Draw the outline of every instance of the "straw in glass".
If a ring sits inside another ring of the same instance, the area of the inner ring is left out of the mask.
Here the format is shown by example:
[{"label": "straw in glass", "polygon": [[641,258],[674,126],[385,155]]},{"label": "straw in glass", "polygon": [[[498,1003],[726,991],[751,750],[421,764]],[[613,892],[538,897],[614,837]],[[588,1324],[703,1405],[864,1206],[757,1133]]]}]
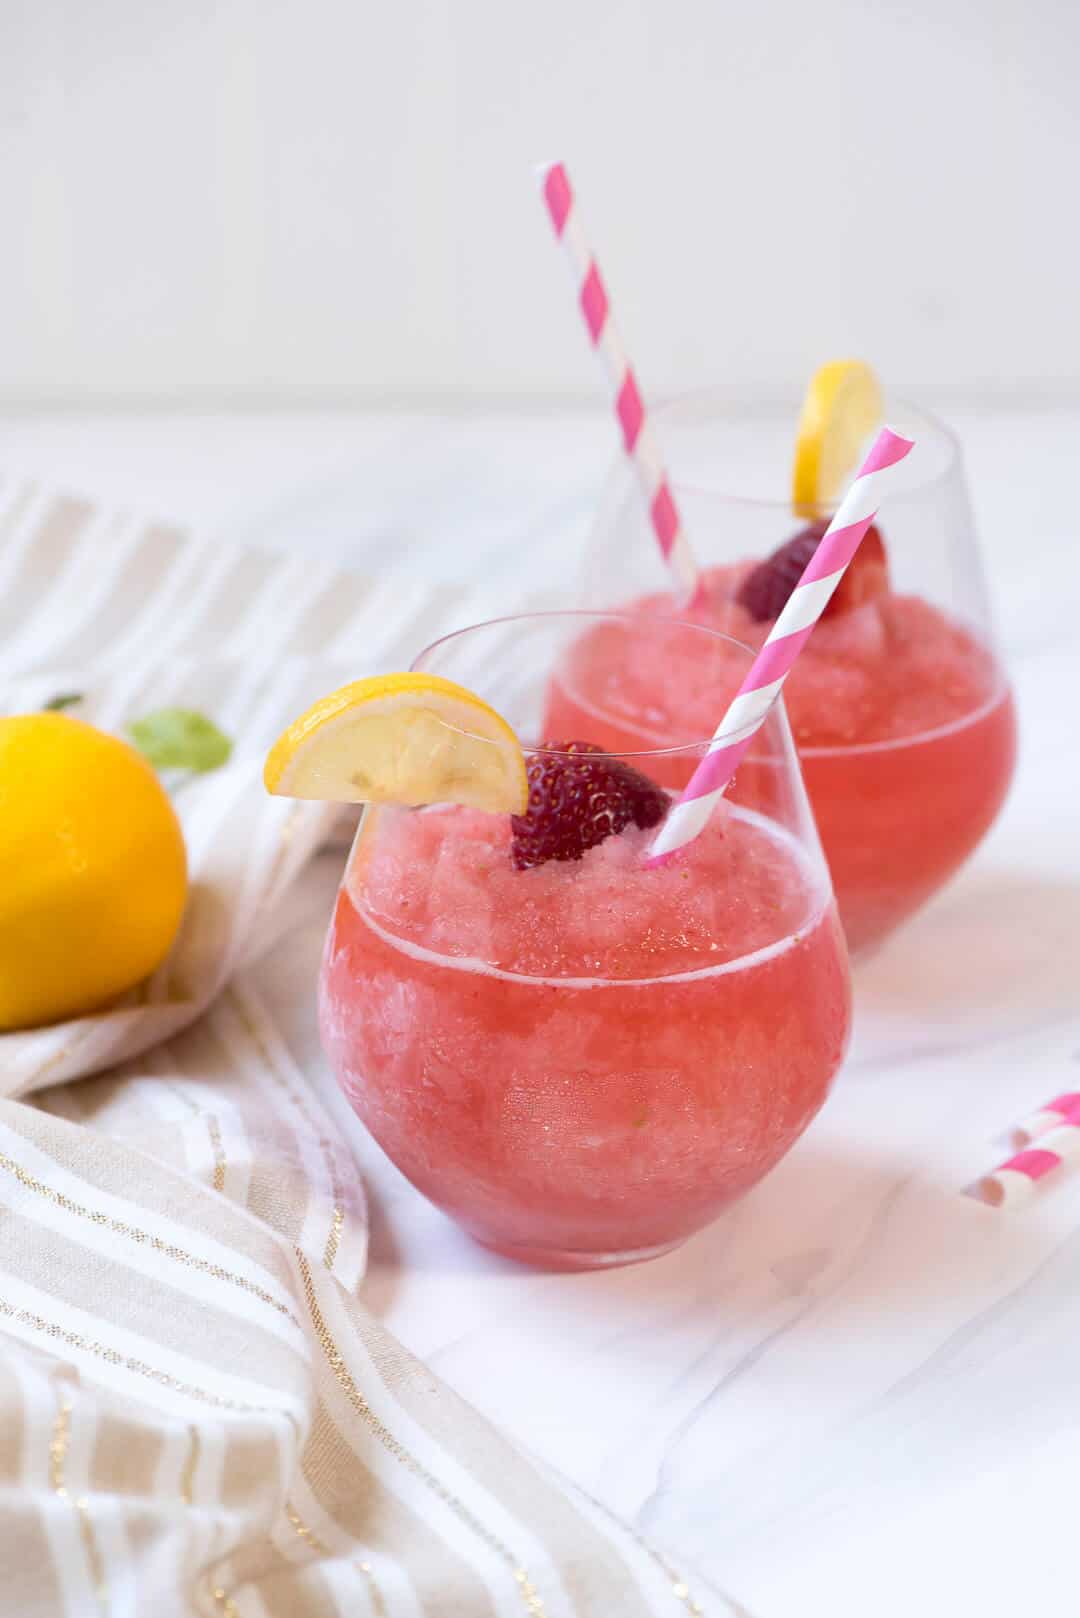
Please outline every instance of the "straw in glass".
[{"label": "straw in glass", "polygon": [[635,469],[655,536],[681,606],[696,602],[701,588],[700,573],[687,540],[653,427],[613,318],[606,288],[583,231],[579,212],[564,164],[557,162],[539,167],[543,196],[557,237],[564,247],[579,294],[580,305],[592,345],[603,360],[613,391],[615,409],[627,453]]},{"label": "straw in glass", "polygon": [[657,864],[687,845],[705,828],[736,768],[780,693],[786,678],[876,516],[882,494],[896,465],[910,453],[914,443],[884,426],[879,433],[856,478],[849,489],[717,729],[708,750],[682,794],[669,813],[649,851],[648,864]]}]

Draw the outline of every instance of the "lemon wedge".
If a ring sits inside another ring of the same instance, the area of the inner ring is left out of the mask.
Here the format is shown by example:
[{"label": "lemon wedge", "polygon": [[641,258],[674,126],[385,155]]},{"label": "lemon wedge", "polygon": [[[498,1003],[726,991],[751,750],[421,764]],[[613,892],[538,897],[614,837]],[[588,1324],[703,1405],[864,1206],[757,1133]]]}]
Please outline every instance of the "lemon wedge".
[{"label": "lemon wedge", "polygon": [[796,513],[811,518],[829,510],[835,503],[846,480],[854,470],[865,441],[883,417],[883,397],[877,377],[869,366],[858,360],[829,361],[815,372],[805,395],[796,439],[792,487]]},{"label": "lemon wedge", "polygon": [[524,813],[528,799],[527,771],[521,747],[509,723],[473,692],[444,678],[420,672],[391,674],[354,681],[317,702],[288,727],[267,756],[263,779],[270,794],[343,803],[390,802],[412,806],[451,802],[493,812]]}]

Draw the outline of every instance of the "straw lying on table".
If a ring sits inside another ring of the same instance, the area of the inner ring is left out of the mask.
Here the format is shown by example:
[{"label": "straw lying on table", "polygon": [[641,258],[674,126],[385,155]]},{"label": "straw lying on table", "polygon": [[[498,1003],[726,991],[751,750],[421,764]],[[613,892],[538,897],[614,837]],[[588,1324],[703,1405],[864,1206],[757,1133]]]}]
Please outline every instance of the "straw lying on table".
[{"label": "straw lying on table", "polygon": [[876,516],[882,491],[894,467],[909,454],[914,444],[886,427],[880,431],[858,475],[848,491],[716,731],[707,752],[681,796],[668,815],[650,849],[649,864],[659,863],[693,840],[704,829],[740,761],[779,694],[787,676]]},{"label": "straw lying on table", "polygon": [[1027,1118],[1012,1131],[1013,1138],[1018,1145],[1024,1145],[1058,1127],[1064,1122],[1072,1121],[1074,1117],[1080,1121],[1080,1092],[1063,1093],[1044,1105],[1041,1109]]},{"label": "straw lying on table", "polygon": [[573,192],[564,165],[557,162],[540,166],[543,195],[556,235],[564,247],[579,293],[580,304],[592,344],[603,360],[614,391],[614,401],[626,451],[636,470],[658,546],[670,572],[681,605],[692,603],[700,592],[700,574],[685,535],[661,454],[633,371],[615,325],[606,288],[585,238]]},{"label": "straw lying on table", "polygon": [[1062,1124],[1038,1137],[1036,1144],[1026,1147],[968,1188],[969,1194],[994,1207],[1017,1207],[1030,1199],[1040,1181],[1057,1168],[1080,1157],[1080,1114],[1074,1121]]},{"label": "straw lying on table", "polygon": [[1023,1148],[966,1189],[967,1194],[995,1208],[1021,1206],[1030,1199],[1039,1183],[1049,1174],[1066,1163],[1080,1159],[1080,1092],[1070,1092],[1058,1096],[1030,1115],[1012,1131],[1013,1138]]}]

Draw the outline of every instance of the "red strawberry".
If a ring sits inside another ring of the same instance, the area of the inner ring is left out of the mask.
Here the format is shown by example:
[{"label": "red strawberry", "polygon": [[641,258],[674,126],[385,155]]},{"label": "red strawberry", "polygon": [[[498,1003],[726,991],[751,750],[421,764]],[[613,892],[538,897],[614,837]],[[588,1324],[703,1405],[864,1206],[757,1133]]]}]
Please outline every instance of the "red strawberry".
[{"label": "red strawberry", "polygon": [[663,817],[670,802],[666,793],[642,773],[604,754],[602,749],[588,742],[545,743],[545,750],[531,757],[528,764],[529,804],[525,815],[512,817],[512,860],[520,871],[553,860],[578,860],[590,848],[633,823],[640,828],[654,827]]},{"label": "red strawberry", "polygon": [[[738,593],[737,599],[758,623],[774,620],[784,607],[825,531],[827,524],[819,521],[801,530],[777,549],[749,574]],[[886,551],[878,528],[870,526],[822,616],[830,616],[847,611],[888,592],[889,582]]]},{"label": "red strawberry", "polygon": [[827,527],[827,523],[815,523],[801,530],[772,553],[747,576],[737,596],[738,603],[747,609],[756,622],[765,622],[777,618],[796,586]]},{"label": "red strawberry", "polygon": [[871,526],[864,536],[855,555],[841,579],[822,616],[839,615],[889,593],[890,583],[886,550],[880,533],[876,526]]}]

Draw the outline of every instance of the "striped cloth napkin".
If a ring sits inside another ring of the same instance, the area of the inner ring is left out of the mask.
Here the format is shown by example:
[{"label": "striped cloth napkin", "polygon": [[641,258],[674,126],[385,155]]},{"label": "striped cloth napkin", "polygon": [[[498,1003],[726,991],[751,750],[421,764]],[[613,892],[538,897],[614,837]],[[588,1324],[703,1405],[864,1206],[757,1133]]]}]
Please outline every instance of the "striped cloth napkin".
[{"label": "striped cloth napkin", "polygon": [[491,1618],[617,1618],[734,1612],[586,1496],[519,1451],[408,1354],[361,1305],[367,1236],[364,1197],[352,1160],[251,983],[252,958],[272,934],[277,906],[331,830],[330,810],[269,800],[259,784],[259,753],[289,714],[342,679],[403,662],[439,629],[487,615],[491,604],[462,590],[434,596],[409,581],[348,576],[323,563],[238,550],[25,485],[0,483],[0,713],[35,707],[59,692],[86,692],[81,714],[111,728],[159,704],[200,707],[240,741],[236,763],[177,791],[191,861],[192,899],[173,957],[128,1005],[44,1031],[0,1036],[0,1607],[23,1618],[219,1615],[223,1618]]}]

